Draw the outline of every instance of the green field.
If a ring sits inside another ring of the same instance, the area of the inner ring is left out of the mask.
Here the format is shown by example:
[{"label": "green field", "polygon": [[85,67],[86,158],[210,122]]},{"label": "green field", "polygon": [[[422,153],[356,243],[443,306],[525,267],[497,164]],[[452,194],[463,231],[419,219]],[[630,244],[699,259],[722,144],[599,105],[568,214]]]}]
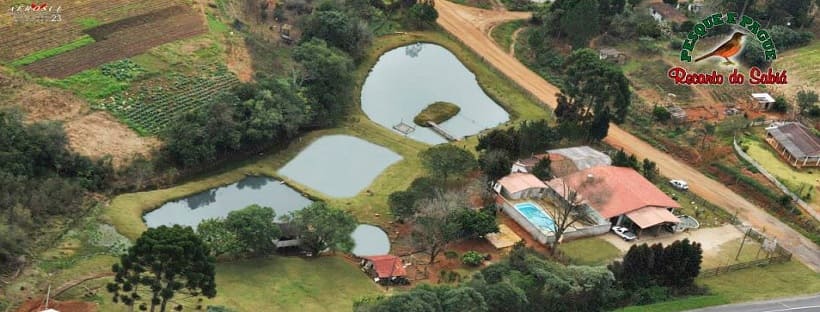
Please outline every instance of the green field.
[{"label": "green field", "polygon": [[816,40],[811,44],[797,49],[791,50],[778,57],[778,61],[775,63],[778,68],[788,69],[790,74],[795,73],[801,78],[799,82],[803,85],[810,86],[817,86],[820,82],[820,75],[817,74],[818,64],[820,64],[820,41]]},{"label": "green field", "polygon": [[70,43],[57,47],[49,49],[43,50],[37,52],[11,62],[11,66],[22,66],[30,64],[42,59],[43,59],[73,50],[78,48],[95,42],[93,38],[87,35],[85,35],[80,38]]},{"label": "green field", "polygon": [[748,146],[747,153],[764,168],[778,179],[782,183],[788,187],[791,191],[805,199],[808,193],[811,198],[806,201],[816,205],[820,204],[820,188],[816,187],[818,183],[820,169],[817,168],[811,169],[798,170],[784,162],[768,144],[761,141],[749,140],[743,144]]},{"label": "green field", "polygon": [[505,52],[509,50],[512,43],[512,37],[514,32],[526,24],[526,21],[522,20],[513,20],[515,21],[506,22],[498,25],[492,30],[491,35],[495,42],[505,49]]},{"label": "green field", "polygon": [[570,258],[572,264],[581,265],[607,265],[613,260],[622,256],[620,250],[608,242],[598,237],[591,237],[571,241],[560,245],[559,248],[564,254]]}]

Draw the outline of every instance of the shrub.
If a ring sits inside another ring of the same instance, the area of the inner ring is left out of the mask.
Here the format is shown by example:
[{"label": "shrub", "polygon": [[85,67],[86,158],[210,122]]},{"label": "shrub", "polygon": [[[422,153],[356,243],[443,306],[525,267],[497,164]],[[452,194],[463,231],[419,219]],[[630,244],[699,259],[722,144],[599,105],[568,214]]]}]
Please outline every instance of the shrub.
[{"label": "shrub", "polygon": [[483,261],[484,260],[484,256],[479,253],[475,251],[469,251],[465,253],[464,253],[461,258],[463,263],[470,266],[476,266],[480,265]]},{"label": "shrub", "polygon": [[654,118],[658,121],[663,122],[665,122],[671,119],[671,114],[665,107],[659,106],[655,106],[652,113]]},{"label": "shrub", "polygon": [[447,259],[453,259],[458,258],[458,253],[454,251],[445,251],[444,254]]}]

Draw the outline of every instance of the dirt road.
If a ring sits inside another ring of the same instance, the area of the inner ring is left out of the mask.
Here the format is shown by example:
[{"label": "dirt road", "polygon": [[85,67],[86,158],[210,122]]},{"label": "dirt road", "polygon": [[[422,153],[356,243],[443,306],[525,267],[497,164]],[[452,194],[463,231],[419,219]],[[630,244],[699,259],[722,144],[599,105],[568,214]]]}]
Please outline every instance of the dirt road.
[{"label": "dirt road", "polygon": [[[695,169],[667,154],[656,149],[613,124],[605,141],[616,147],[622,147],[626,151],[637,155],[641,158],[648,158],[656,162],[662,175],[688,181],[692,192],[732,213],[736,213],[740,219],[758,229],[777,238],[780,243],[798,259],[816,272],[820,272],[820,248],[815,244],[763,210],[732,191],[722,184],[707,177]],[[493,42],[487,31],[494,25],[509,20],[529,18],[529,13],[494,11],[490,11],[462,6],[446,1],[439,1],[435,4],[439,14],[438,23],[445,29],[478,54],[487,62],[543,102],[552,107],[556,104],[555,94],[559,92],[557,88],[533,72]]]}]

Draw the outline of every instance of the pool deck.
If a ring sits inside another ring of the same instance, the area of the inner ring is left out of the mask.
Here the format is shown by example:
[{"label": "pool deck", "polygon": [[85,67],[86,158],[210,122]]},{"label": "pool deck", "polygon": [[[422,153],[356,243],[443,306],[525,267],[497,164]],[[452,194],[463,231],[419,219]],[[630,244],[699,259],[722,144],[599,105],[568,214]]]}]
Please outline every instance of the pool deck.
[{"label": "pool deck", "polygon": [[501,249],[513,246],[516,243],[522,240],[521,236],[516,233],[505,224],[499,224],[499,232],[486,235],[486,239],[497,249]]}]

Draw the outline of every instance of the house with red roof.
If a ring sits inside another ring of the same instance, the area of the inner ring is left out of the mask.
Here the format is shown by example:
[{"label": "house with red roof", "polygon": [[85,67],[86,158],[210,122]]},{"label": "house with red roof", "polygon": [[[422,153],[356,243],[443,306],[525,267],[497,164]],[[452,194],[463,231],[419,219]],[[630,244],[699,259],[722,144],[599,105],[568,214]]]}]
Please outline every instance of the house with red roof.
[{"label": "house with red roof", "polygon": [[574,190],[582,200],[582,202],[595,210],[604,218],[608,220],[614,225],[633,224],[641,230],[653,228],[657,230],[663,225],[670,225],[679,223],[680,219],[673,214],[674,210],[681,207],[677,202],[668,196],[640,174],[631,168],[611,166],[598,166],[585,169],[566,176],[548,181],[547,185],[554,191],[563,197],[565,189]]},{"label": "house with red roof", "polygon": [[362,257],[362,269],[370,275],[377,283],[384,284],[390,283],[393,284],[407,284],[407,273],[404,262],[399,257],[391,255],[380,255],[376,256],[370,256]]}]

